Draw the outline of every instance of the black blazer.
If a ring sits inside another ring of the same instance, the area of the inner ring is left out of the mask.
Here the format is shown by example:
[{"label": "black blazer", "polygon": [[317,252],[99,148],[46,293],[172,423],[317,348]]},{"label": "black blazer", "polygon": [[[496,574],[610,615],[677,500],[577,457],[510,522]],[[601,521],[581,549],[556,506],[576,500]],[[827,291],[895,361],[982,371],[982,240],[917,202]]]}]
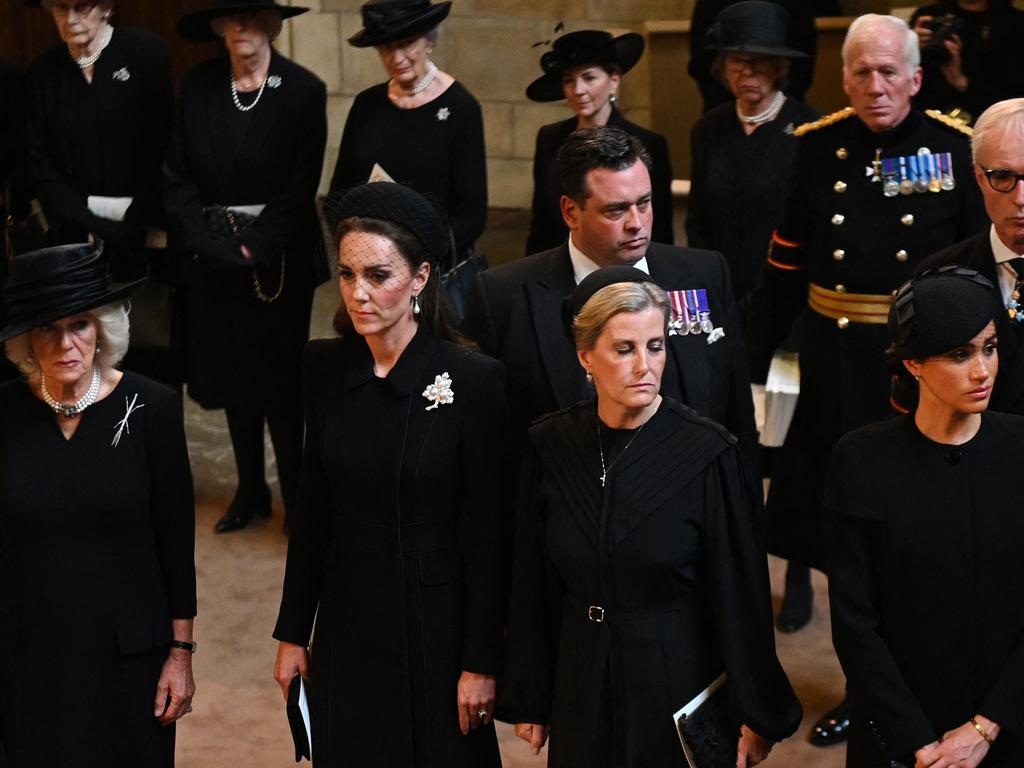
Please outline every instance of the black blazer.
[{"label": "black blazer", "polygon": [[[555,176],[555,162],[558,151],[568,136],[576,130],[577,118],[573,118],[543,126],[538,132],[533,165],[534,187],[532,206],[532,217],[526,250],[527,255],[554,248],[568,239],[568,230],[562,217],[560,204],[561,192]],[[655,241],[668,244],[674,244],[672,221],[673,204],[671,192],[672,172],[667,141],[664,137],[626,120],[618,110],[614,108],[607,124],[624,130],[639,139],[651,156],[652,203],[655,215],[652,236]]]},{"label": "black blazer", "polygon": [[993,312],[996,319],[996,328],[999,341],[999,369],[990,403],[992,410],[1024,415],[1024,355],[1019,354],[1021,346],[1020,330],[1014,327],[1017,323],[1008,317],[999,288],[998,275],[990,240],[990,229],[986,228],[980,233],[932,255],[921,263],[920,270],[953,264],[976,270],[990,280],[995,287]]},{"label": "black blazer", "polygon": [[[523,437],[530,423],[540,415],[564,408],[589,396],[575,351],[566,333],[562,303],[575,287],[573,269],[566,245],[479,273],[463,322],[463,330],[480,345],[481,351],[502,361],[506,367],[511,414],[518,439]],[[737,435],[748,459],[756,455],[756,432],[747,366],[738,314],[725,261],[719,253],[652,243],[645,253],[653,281],[666,290],[706,288],[713,324],[724,329],[726,335],[711,345],[706,334],[668,337],[669,355],[662,382],[662,393],[689,405],[701,415],[718,422]]]}]

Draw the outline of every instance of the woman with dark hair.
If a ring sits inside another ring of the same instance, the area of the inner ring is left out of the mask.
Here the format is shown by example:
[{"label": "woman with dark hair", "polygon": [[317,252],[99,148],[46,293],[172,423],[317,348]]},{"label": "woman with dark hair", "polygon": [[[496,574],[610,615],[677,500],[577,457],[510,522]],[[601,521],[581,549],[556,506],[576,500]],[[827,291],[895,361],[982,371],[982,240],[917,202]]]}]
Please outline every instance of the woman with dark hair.
[{"label": "woman with dark hair", "polygon": [[500,763],[492,719],[503,617],[504,530],[506,525],[508,420],[502,365],[464,346],[447,319],[436,267],[447,250],[448,232],[431,204],[408,187],[382,182],[355,187],[331,207],[338,224],[340,289],[344,308],[341,339],[312,341],[306,349],[303,373],[307,430],[299,508],[290,540],[282,602],[274,635],[280,642],[274,676],[286,694],[296,674],[309,680],[314,765],[497,767]]},{"label": "woman with dark hair", "polygon": [[999,366],[994,313],[1000,307],[990,282],[976,272],[954,265],[924,272],[897,290],[888,319],[893,357],[913,375],[920,393],[915,412],[853,431],[840,440],[830,462],[824,505],[829,518],[829,587],[834,645],[847,677],[851,717],[847,765],[851,768],[904,765],[919,768],[1007,768],[1024,764],[1024,559],[1020,554],[1024,522],[1014,481],[1024,464],[1024,418],[986,411]]},{"label": "woman with dark hair", "polygon": [[185,38],[197,41],[222,40],[229,53],[198,65],[185,75],[171,148],[165,166],[165,201],[172,228],[187,261],[188,394],[206,409],[225,409],[238,475],[238,489],[215,529],[220,533],[244,528],[254,516],[271,515],[271,494],[266,482],[264,456],[264,423],[272,438],[287,526],[297,493],[303,437],[300,376],[302,348],[308,337],[313,291],[317,281],[326,278],[321,230],[315,203],[326,140],[326,88],[315,75],[279,54],[272,45],[285,20],[309,9],[263,1],[216,0],[211,7],[184,15],[177,28]]},{"label": "woman with dark hair", "polygon": [[795,731],[802,712],[775,654],[767,567],[759,521],[759,506],[732,434],[659,393],[666,356],[666,334],[670,311],[667,295],[642,271],[629,267],[607,267],[591,274],[578,285],[567,307],[578,358],[598,397],[544,417],[531,427],[516,518],[515,564],[508,632],[508,650],[499,713],[537,753],[551,732],[551,768],[669,768],[686,764],[672,715],[726,673],[728,715],[713,720],[723,750],[713,764],[746,768],[762,761],[775,743]]},{"label": "woman with dark hair", "polygon": [[564,190],[559,189],[554,169],[558,151],[569,134],[579,129],[603,125],[614,125],[638,138],[651,156],[652,205],[654,209],[653,240],[671,245],[674,241],[672,224],[673,210],[671,190],[672,172],[667,143],[664,137],[627,120],[615,105],[622,77],[641,59],[645,45],[643,37],[635,32],[614,37],[608,32],[596,30],[580,30],[556,38],[551,50],[542,55],[540,65],[544,74],[529,85],[525,93],[529,99],[539,102],[552,102],[564,99],[575,114],[567,120],[543,126],[538,132],[533,165],[534,186],[531,223],[526,248],[528,255],[563,245],[568,237],[568,229],[562,217],[560,200]]},{"label": "woman with dark hair", "polygon": [[[430,57],[439,37],[440,25],[450,12],[451,2],[430,3],[425,0],[370,0],[361,7],[363,27],[347,41],[356,48],[374,47],[389,79],[358,94],[349,112],[329,190],[336,194],[369,181],[389,180],[404,184],[426,196],[447,219],[455,249],[455,262],[464,261],[485,229],[488,198],[482,108],[463,84],[434,64]],[[452,264],[447,257],[438,266],[445,270]]]}]

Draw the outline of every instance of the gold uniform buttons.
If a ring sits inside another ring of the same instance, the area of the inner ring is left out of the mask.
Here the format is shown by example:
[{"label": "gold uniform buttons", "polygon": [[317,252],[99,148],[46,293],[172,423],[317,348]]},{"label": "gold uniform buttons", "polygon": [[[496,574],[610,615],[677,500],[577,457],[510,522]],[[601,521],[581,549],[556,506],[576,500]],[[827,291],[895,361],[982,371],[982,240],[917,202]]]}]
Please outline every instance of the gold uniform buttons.
[{"label": "gold uniform buttons", "polygon": [[842,249],[835,249],[832,254],[835,261],[842,261],[845,257],[845,251]]},{"label": "gold uniform buttons", "polygon": [[845,285],[841,284],[837,284],[835,287],[835,291],[838,293],[845,293],[846,289]]},{"label": "gold uniform buttons", "polygon": [[835,182],[833,187],[835,192],[841,194],[845,192],[847,188],[847,183],[841,180]]},{"label": "gold uniform buttons", "polygon": [[906,262],[909,258],[908,251],[901,249],[896,252],[895,256],[898,261],[902,262]]},{"label": "gold uniform buttons", "polygon": [[847,149],[843,147],[837,148],[835,154],[838,159],[843,160],[847,159],[848,155]]},{"label": "gold uniform buttons", "polygon": [[850,320],[846,317],[841,317],[836,320],[837,325],[840,330],[845,330],[849,326]]},{"label": "gold uniform buttons", "polygon": [[837,226],[842,225],[845,220],[845,216],[837,213],[831,217],[831,223]]},{"label": "gold uniform buttons", "polygon": [[908,213],[901,216],[900,220],[903,225],[908,226],[913,226],[915,219],[913,215]]}]

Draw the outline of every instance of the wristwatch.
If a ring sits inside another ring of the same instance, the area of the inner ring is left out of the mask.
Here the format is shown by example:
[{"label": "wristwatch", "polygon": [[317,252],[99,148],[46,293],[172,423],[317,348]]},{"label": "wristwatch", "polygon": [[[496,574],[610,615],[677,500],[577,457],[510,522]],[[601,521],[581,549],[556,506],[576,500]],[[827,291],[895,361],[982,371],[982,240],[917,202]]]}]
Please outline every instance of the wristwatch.
[{"label": "wristwatch", "polygon": [[198,643],[194,642],[190,642],[174,639],[169,642],[169,647],[186,650],[193,654],[195,653],[198,647]]}]

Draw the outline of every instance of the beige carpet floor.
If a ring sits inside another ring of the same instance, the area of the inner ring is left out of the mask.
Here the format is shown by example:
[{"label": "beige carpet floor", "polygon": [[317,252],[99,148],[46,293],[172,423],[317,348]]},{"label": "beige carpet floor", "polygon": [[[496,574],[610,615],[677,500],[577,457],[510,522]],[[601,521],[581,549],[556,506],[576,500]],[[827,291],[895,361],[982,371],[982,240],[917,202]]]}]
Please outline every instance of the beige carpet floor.
[{"label": "beige carpet floor", "polygon": [[[235,472],[222,412],[203,412],[190,401],[186,403],[186,421],[197,496],[197,552],[199,603],[196,636],[200,647],[193,661],[198,688],[192,713],[179,724],[177,764],[180,768],[283,767],[294,763],[281,693],[271,675],[277,646],[271,635],[279,601],[287,542],[281,531],[282,517],[279,502],[272,519],[256,522],[245,530],[227,535],[212,534],[213,525],[229,503],[235,484]],[[807,727],[842,696],[843,680],[830,642],[826,586],[820,574],[815,574],[815,616],[810,626],[793,636],[778,635],[779,655],[804,706],[805,720],[798,735],[777,746],[765,765],[780,768],[841,768],[844,763],[844,748],[815,749],[806,742]],[[509,768],[546,765],[545,753],[536,758],[513,735],[510,727],[498,724],[504,765]],[[490,227],[488,251],[502,261],[505,254],[520,255],[522,215],[512,216],[510,228]],[[330,336],[329,320],[337,304],[336,286],[328,282],[317,294],[311,336]],[[784,564],[770,559],[774,595],[780,599]],[[275,477],[272,456],[268,447],[268,476]]]}]

